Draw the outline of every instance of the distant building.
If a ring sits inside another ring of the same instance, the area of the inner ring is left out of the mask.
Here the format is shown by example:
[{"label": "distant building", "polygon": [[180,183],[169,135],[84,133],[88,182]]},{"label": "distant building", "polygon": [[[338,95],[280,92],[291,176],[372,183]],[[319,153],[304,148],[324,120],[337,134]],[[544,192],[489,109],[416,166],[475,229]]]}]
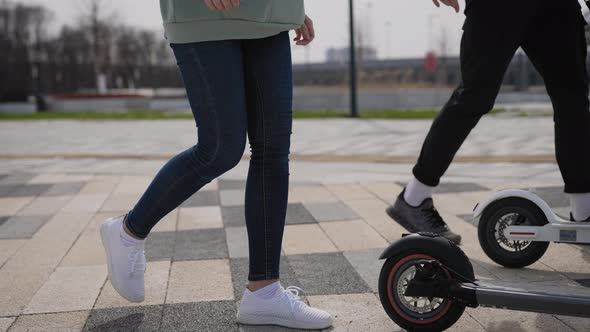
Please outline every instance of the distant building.
[{"label": "distant building", "polygon": [[[369,84],[418,84],[422,83],[455,86],[461,82],[460,67],[460,59],[456,56],[440,57],[436,60],[439,64],[433,80],[433,73],[427,73],[425,69],[425,61],[423,57],[417,58],[376,60],[366,61],[359,68],[359,82]],[[347,62],[326,61],[325,63],[296,64],[293,66],[294,72],[294,81],[296,85],[340,85],[347,84],[349,79]],[[543,85],[543,80],[528,59],[525,54],[518,54],[513,58],[504,78],[504,84],[522,89],[531,86]]]},{"label": "distant building", "polygon": [[[331,63],[348,63],[350,55],[350,50],[349,46],[344,48],[329,48],[326,53],[326,62]],[[356,50],[356,55],[359,62],[373,61],[377,60],[377,50],[372,47],[358,47]]]}]

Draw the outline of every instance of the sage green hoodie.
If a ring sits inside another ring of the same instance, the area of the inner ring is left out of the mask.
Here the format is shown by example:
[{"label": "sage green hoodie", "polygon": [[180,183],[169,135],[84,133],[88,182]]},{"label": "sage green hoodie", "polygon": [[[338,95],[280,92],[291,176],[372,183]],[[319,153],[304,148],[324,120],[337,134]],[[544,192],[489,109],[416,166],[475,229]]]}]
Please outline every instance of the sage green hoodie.
[{"label": "sage green hoodie", "polygon": [[160,0],[160,5],[166,36],[170,43],[187,43],[205,41],[235,39],[253,39],[271,36],[281,32],[299,28],[303,23],[305,16],[303,0],[241,0],[240,7],[225,11],[211,10],[205,5],[204,0]]}]

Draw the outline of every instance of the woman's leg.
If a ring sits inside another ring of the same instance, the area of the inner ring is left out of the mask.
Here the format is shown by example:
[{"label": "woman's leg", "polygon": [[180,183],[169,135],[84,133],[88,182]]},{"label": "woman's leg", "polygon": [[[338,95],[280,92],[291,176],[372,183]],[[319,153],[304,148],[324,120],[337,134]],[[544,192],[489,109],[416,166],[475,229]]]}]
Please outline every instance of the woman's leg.
[{"label": "woman's leg", "polygon": [[197,43],[172,45],[182,76],[190,103],[198,128],[198,144],[174,157],[162,168],[132,211],[128,215],[126,226],[131,233],[140,238],[145,238],[156,223],[206,184],[235,166],[240,160],[245,149],[246,129],[246,116],[242,50],[240,41],[214,41]]},{"label": "woman's leg", "polygon": [[204,185],[231,168],[241,159],[245,147],[246,119],[242,48],[240,41],[223,41],[177,45],[173,47],[185,84],[189,100],[198,126],[198,144],[178,155],[168,162],[157,175],[135,207],[127,216],[111,219],[101,225],[101,237],[106,253],[110,282],[120,295],[130,301],[141,302],[144,298],[144,274],[146,263],[144,252],[145,241],[141,240],[147,236],[154,225],[164,216],[177,207]]},{"label": "woman's leg", "polygon": [[[246,207],[245,211],[249,242],[250,265],[249,280],[263,286],[264,284],[279,278],[279,267],[281,248],[287,205],[289,175],[288,158],[292,125],[292,65],[288,33],[284,32],[278,35],[262,39],[243,41],[248,125],[248,135],[251,148],[251,157],[246,189]],[[250,290],[257,288],[252,282]]]},{"label": "woman's leg", "polygon": [[246,188],[246,219],[249,242],[250,261],[249,284],[241,300],[237,318],[239,323],[257,325],[279,325],[293,328],[316,329],[326,329],[333,323],[329,313],[310,307],[299,299],[299,288],[293,287],[282,288],[278,281],[281,247],[286,215],[289,175],[288,160],[292,122],[292,67],[288,32],[284,32],[278,35],[262,39],[243,41],[248,123],[248,132],[252,153]]}]

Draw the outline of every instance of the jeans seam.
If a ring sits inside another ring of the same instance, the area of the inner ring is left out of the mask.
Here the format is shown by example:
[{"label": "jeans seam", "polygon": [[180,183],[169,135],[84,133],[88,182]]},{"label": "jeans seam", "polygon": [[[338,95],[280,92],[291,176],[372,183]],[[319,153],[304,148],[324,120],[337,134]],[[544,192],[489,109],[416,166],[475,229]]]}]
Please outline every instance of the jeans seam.
[{"label": "jeans seam", "polygon": [[263,105],[260,87],[258,81],[255,77],[261,112],[262,114],[263,137],[262,144],[263,142],[262,165],[262,183],[263,217],[264,222],[265,244],[265,272],[268,278],[270,277],[268,255],[269,247],[268,228],[268,224],[266,192],[266,183],[265,179],[266,175],[265,169],[266,151],[266,133],[267,129],[266,126],[264,106]]},{"label": "jeans seam", "polygon": [[259,107],[261,111],[262,117],[262,122],[263,136],[262,143],[263,147],[262,156],[262,193],[263,209],[262,209],[264,228],[264,234],[265,242],[264,240],[265,254],[265,274],[266,278],[270,278],[269,264],[268,255],[269,246],[268,229],[268,224],[266,208],[266,199],[265,176],[265,169],[266,147],[266,128],[264,107],[262,102],[262,98],[260,86],[255,71],[251,69],[251,72],[254,79],[258,100]]},{"label": "jeans seam", "polygon": [[[216,159],[218,155],[221,143],[220,142],[220,135],[219,123],[215,106],[210,104],[213,99],[213,94],[212,94],[209,86],[208,81],[203,74],[203,83],[205,88],[207,92],[208,100],[208,105],[212,111],[213,116],[216,130],[216,146],[215,151],[211,159],[205,164],[200,168],[202,169],[207,167],[211,165]],[[152,213],[157,207],[169,194],[176,185],[187,177],[191,174],[197,172],[196,167],[191,169],[191,172],[187,173],[183,175],[175,181],[173,183],[163,195],[156,202],[149,211],[148,215]],[[204,72],[203,67],[195,52],[193,47],[190,47],[190,52],[191,56],[199,70],[200,75]],[[191,159],[194,159],[193,153],[191,153]]]}]

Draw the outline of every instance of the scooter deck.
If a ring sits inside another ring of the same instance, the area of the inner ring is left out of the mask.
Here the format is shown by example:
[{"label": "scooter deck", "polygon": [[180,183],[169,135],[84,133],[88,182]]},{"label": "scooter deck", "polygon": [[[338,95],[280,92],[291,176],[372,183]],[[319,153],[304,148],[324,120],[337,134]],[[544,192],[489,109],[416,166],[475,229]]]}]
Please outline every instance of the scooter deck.
[{"label": "scooter deck", "polygon": [[475,291],[476,298],[479,305],[485,307],[491,307],[551,314],[584,317],[590,318],[590,289],[582,286],[576,286],[571,282],[567,282],[567,284],[557,285],[555,281],[550,282],[528,282],[524,283],[492,282],[478,282],[477,286],[468,284],[462,285]]},{"label": "scooter deck", "polygon": [[590,244],[590,222],[571,222],[565,221],[552,223],[542,226],[510,226],[506,228],[505,235],[508,240],[537,241],[571,243]]}]

